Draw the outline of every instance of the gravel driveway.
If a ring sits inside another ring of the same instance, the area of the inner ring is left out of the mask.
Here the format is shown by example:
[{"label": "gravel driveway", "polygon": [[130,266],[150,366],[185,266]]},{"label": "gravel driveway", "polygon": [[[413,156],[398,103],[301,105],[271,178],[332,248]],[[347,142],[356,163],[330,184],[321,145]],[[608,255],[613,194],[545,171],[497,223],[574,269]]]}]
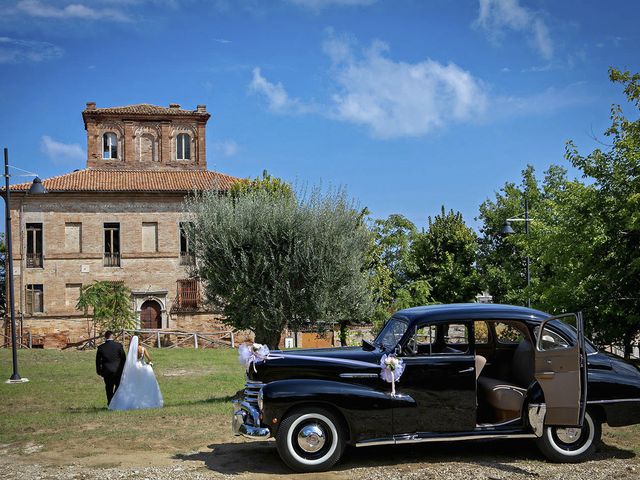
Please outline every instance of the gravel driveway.
[{"label": "gravel driveway", "polygon": [[148,457],[140,462],[140,466],[116,466],[119,459],[113,459],[113,464],[91,465],[84,461],[69,465],[58,465],[39,461],[37,452],[21,456],[10,455],[0,457],[0,479],[62,479],[110,480],[115,479],[233,479],[296,478],[334,480],[339,479],[405,480],[442,479],[495,479],[640,480],[640,462],[632,452],[604,445],[592,461],[575,465],[547,463],[537,452],[531,441],[482,441],[471,443],[418,445],[399,447],[374,447],[359,449],[351,448],[346,451],[344,459],[329,473],[300,475],[293,474],[284,467],[277,456],[273,442],[251,443],[229,443],[209,446],[201,451],[162,457],[160,453],[156,462]]}]

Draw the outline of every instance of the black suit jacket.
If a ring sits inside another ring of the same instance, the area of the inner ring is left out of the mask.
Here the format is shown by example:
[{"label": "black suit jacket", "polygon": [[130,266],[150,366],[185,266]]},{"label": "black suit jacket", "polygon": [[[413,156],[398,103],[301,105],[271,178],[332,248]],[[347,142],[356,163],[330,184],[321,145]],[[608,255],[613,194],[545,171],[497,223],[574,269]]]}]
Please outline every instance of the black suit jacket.
[{"label": "black suit jacket", "polygon": [[105,376],[121,375],[125,364],[126,356],[122,344],[119,343],[112,340],[109,340],[99,346],[97,350],[96,359],[96,371],[98,375]]}]

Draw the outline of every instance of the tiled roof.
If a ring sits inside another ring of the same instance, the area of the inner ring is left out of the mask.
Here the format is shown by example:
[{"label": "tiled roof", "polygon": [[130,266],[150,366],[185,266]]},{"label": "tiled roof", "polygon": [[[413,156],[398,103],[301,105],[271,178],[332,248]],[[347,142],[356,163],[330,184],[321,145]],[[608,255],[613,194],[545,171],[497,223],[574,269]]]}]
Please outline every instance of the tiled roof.
[{"label": "tiled roof", "polygon": [[148,104],[135,104],[133,105],[101,108],[85,109],[83,113],[86,114],[114,114],[119,115],[123,114],[148,115],[164,115],[187,116],[199,115],[203,116],[207,116],[211,115],[205,111],[207,110],[187,110],[179,108],[164,107]]},{"label": "tiled roof", "polygon": [[[46,189],[51,192],[182,192],[199,191],[212,189],[227,190],[239,179],[231,176],[211,171],[160,171],[83,169],[67,174],[46,179],[42,181]],[[31,181],[23,184],[10,185],[11,191],[27,191],[31,185]]]}]

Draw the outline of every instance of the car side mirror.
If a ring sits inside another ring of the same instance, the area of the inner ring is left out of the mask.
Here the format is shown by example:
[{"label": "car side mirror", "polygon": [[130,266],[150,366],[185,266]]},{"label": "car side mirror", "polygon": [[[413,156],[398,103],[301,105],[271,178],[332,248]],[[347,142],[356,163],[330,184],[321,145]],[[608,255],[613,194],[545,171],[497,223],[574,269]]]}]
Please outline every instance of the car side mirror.
[{"label": "car side mirror", "polygon": [[365,351],[373,351],[376,349],[375,345],[371,342],[367,340],[363,339],[362,342],[362,349]]}]

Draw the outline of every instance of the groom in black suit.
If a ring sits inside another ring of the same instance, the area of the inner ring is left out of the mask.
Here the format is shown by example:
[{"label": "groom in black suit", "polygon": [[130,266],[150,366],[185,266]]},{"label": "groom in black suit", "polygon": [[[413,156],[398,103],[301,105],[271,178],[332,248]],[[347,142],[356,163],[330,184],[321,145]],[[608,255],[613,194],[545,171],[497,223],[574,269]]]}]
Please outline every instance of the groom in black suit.
[{"label": "groom in black suit", "polygon": [[113,335],[112,331],[105,331],[105,342],[98,347],[96,358],[96,371],[98,375],[102,376],[104,380],[108,404],[110,403],[113,396],[119,385],[122,372],[124,368],[126,357],[122,344],[117,342],[112,339]]}]

